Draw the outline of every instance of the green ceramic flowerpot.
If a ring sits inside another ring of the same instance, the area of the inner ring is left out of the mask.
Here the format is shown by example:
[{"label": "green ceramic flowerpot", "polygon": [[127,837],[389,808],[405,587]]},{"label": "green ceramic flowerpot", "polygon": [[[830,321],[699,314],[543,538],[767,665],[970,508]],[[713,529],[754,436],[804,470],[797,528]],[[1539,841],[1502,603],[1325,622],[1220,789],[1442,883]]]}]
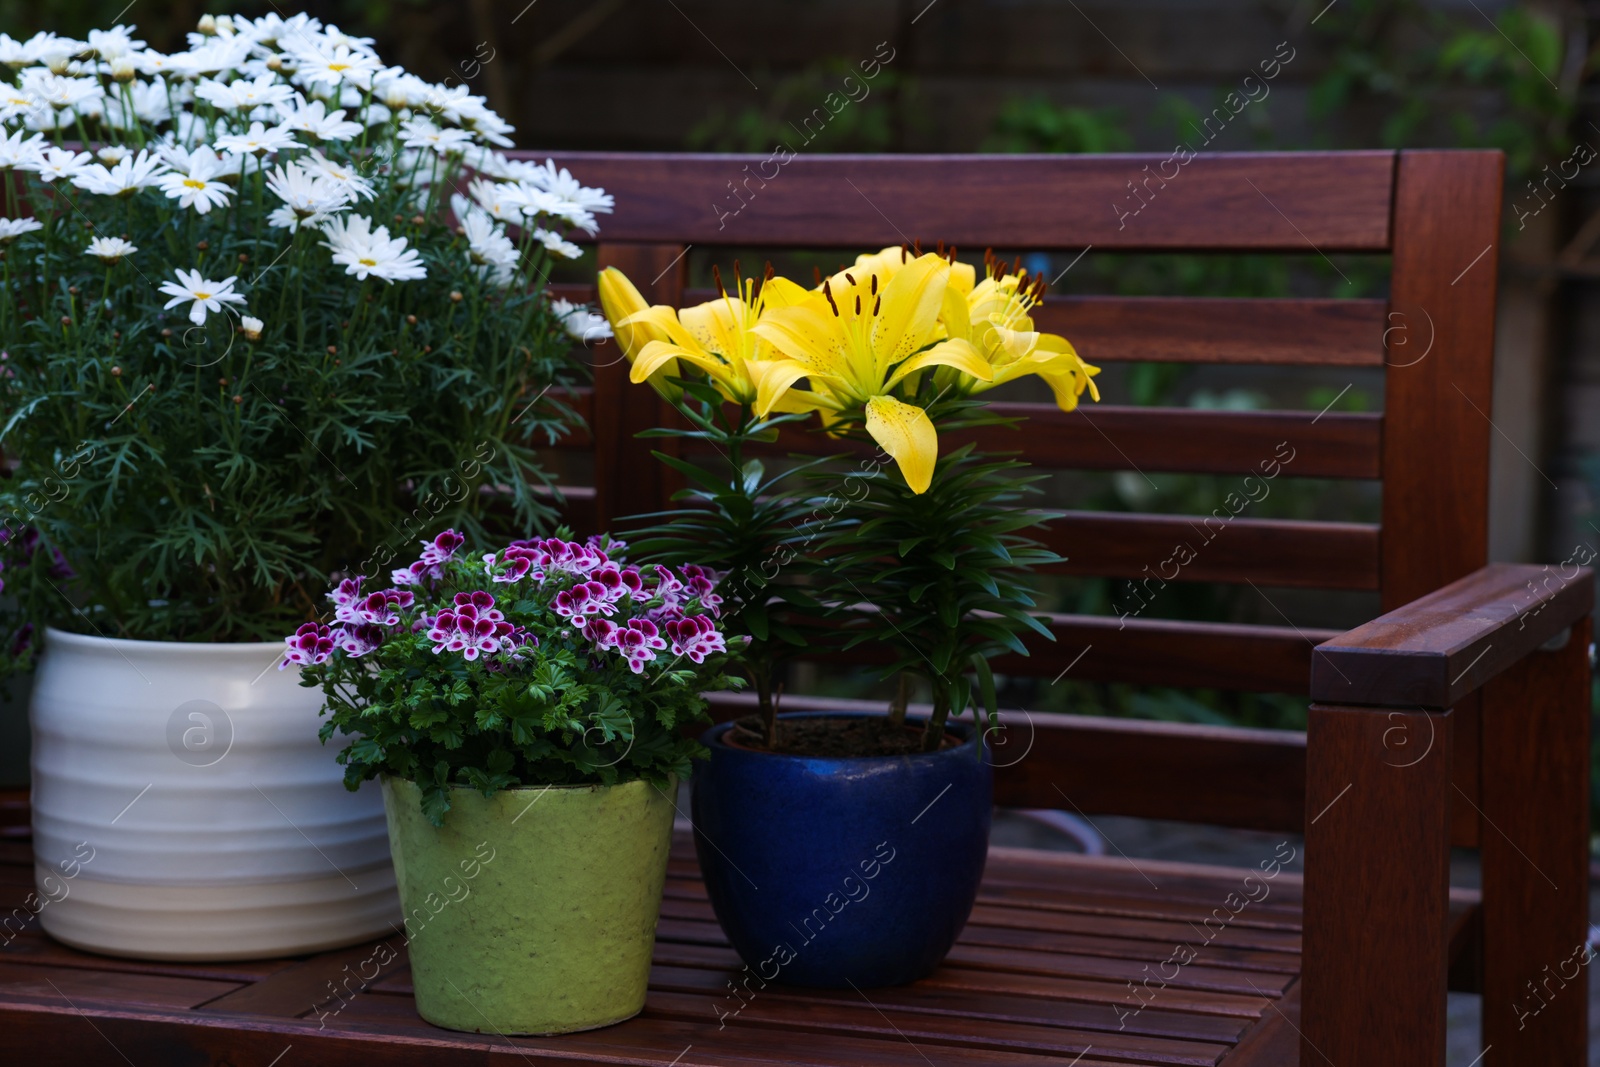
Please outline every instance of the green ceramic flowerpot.
[{"label": "green ceramic flowerpot", "polygon": [[640,781],[615,786],[521,787],[486,797],[471,788],[454,787],[443,828],[435,828],[420,811],[418,786],[407,780],[386,777],[383,788],[392,852],[402,901],[417,1010],[426,1021],[451,1030],[507,1034],[551,1034],[597,1028],[629,1019],[643,1008],[672,832],[674,792]]}]

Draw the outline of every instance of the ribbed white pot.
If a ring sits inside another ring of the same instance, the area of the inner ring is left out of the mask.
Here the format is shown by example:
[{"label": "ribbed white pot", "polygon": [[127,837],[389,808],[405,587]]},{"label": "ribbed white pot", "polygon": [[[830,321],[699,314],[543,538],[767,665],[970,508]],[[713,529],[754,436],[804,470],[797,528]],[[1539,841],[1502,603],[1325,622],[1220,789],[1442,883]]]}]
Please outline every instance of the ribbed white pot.
[{"label": "ribbed white pot", "polygon": [[303,953],[357,943],[392,931],[400,915],[381,793],[374,782],[353,795],[344,788],[334,745],[318,742],[320,690],[300,687],[296,670],[276,670],[281,644],[196,644],[105,639],[49,630],[32,700],[32,814],[40,922],[51,935],[72,946],[114,955],[173,960],[248,959]]}]

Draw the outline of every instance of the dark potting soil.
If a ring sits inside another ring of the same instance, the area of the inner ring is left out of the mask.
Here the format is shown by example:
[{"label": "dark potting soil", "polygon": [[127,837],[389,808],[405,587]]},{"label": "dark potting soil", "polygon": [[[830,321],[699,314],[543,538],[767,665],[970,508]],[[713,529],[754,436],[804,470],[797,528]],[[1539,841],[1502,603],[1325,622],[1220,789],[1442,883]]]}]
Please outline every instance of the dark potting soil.
[{"label": "dark potting soil", "polygon": [[[751,716],[737,721],[723,739],[735,747],[752,750],[819,758],[895,756],[921,752],[923,748],[923,729],[919,726],[892,723],[884,717],[843,718],[813,718],[778,720],[778,745],[769,747],[765,741],[763,725],[758,717]],[[961,740],[947,733],[941,740],[940,749],[959,746]]]}]

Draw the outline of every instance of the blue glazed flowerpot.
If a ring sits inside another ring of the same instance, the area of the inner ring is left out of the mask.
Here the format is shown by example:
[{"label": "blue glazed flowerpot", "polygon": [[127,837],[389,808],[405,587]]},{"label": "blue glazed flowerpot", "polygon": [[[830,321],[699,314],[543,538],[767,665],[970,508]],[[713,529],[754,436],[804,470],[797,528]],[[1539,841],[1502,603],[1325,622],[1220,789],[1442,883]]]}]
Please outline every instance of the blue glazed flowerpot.
[{"label": "blue glazed flowerpot", "polygon": [[[933,972],[953,945],[972,909],[986,860],[992,807],[992,769],[971,726],[951,723],[948,732],[962,739],[960,746],[908,756],[809,758],[732,747],[724,739],[732,724],[720,724],[702,736],[712,756],[694,771],[692,802],[696,846],[708,893],[722,928],[748,967],[745,985],[752,991],[767,982],[834,988],[889,986],[911,982]],[[795,713],[781,718],[849,718],[835,713]]]}]

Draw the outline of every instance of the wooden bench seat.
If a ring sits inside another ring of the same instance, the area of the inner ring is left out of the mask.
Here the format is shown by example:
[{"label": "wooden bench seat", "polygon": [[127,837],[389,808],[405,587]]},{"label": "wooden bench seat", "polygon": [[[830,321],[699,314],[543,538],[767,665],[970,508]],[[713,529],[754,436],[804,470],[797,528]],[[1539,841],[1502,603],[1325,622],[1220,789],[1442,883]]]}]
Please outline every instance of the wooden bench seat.
[{"label": "wooden bench seat", "polygon": [[[44,1064],[220,1062],[267,1065],[288,1048],[282,1063],[432,1065],[529,1062],[536,1064],[620,1063],[684,1067],[780,1063],[838,1067],[899,1063],[1026,1065],[1285,1065],[1299,1063],[1301,879],[1287,870],[1264,882],[1258,870],[993,848],[974,916],[942,969],[914,986],[856,992],[767,986],[735,998],[727,983],[743,981],[742,966],[715,922],[686,833],[673,850],[645,1013],[618,1027],[546,1040],[460,1034],[433,1028],[416,1016],[401,935],[388,939],[398,958],[366,984],[349,976],[375,972],[373,944],[292,960],[204,964],[151,963],[98,956],[58,945],[33,924],[0,952],[0,1028],[7,1046],[27,1045]],[[0,900],[9,912],[32,888],[31,852],[24,840],[0,845]],[[1451,902],[1452,957],[1472,953],[1476,895],[1457,891]],[[1253,874],[1251,901],[1232,914],[1224,903]],[[1187,966],[1167,963],[1180,943],[1199,950]]]}]

